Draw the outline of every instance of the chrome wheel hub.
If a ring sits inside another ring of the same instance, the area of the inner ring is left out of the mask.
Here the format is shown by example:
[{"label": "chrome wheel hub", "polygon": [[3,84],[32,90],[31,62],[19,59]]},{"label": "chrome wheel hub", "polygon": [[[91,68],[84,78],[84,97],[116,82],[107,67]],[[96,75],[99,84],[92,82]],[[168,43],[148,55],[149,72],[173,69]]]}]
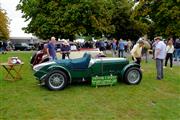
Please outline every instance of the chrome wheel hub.
[{"label": "chrome wheel hub", "polygon": [[139,71],[135,70],[131,70],[128,75],[128,77],[127,77],[129,82],[134,84],[135,83],[139,81],[140,80],[140,76]]},{"label": "chrome wheel hub", "polygon": [[58,73],[56,73],[52,74],[49,78],[49,83],[51,87],[56,88],[60,88],[64,83],[64,76]]}]

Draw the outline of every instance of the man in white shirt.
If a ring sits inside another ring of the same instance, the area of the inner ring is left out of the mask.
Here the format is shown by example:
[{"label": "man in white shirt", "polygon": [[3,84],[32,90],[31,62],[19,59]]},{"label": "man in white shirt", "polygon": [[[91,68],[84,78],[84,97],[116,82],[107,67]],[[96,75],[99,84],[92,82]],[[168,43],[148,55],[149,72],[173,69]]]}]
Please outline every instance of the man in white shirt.
[{"label": "man in white shirt", "polygon": [[162,41],[160,40],[162,40],[161,37],[155,37],[154,40],[156,41],[155,52],[156,67],[157,73],[157,80],[159,80],[163,79],[164,75],[163,77],[163,60],[165,59],[166,53],[166,44]]}]

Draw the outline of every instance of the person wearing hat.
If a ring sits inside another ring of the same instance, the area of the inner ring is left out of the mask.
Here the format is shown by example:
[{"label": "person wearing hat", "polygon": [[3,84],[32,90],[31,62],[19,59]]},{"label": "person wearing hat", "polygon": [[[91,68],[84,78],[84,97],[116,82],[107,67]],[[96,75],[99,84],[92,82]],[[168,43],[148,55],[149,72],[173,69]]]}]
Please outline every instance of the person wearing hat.
[{"label": "person wearing hat", "polygon": [[70,46],[68,42],[66,41],[64,41],[62,47],[61,46],[62,59],[65,59],[66,55],[69,59],[70,50]]},{"label": "person wearing hat", "polygon": [[159,80],[163,79],[164,75],[163,77],[163,60],[165,59],[166,55],[166,44],[163,42],[161,37],[155,37],[154,39],[156,43],[155,50],[155,57],[156,63],[157,77],[156,79]]},{"label": "person wearing hat", "polygon": [[131,53],[132,57],[132,58],[135,62],[136,63],[140,65],[141,61],[142,51],[143,45],[144,47],[144,43],[143,39],[138,40],[137,42],[133,47],[133,48],[130,53]]}]

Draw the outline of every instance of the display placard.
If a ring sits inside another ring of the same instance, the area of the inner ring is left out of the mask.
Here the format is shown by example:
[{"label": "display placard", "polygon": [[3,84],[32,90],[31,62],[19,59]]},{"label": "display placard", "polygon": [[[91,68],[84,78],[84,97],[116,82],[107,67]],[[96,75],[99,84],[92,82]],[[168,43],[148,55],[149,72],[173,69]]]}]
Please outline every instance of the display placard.
[{"label": "display placard", "polygon": [[92,78],[92,86],[98,87],[96,86],[110,85],[111,86],[116,84],[117,82],[117,76],[111,76],[113,75],[109,76],[96,76]]}]

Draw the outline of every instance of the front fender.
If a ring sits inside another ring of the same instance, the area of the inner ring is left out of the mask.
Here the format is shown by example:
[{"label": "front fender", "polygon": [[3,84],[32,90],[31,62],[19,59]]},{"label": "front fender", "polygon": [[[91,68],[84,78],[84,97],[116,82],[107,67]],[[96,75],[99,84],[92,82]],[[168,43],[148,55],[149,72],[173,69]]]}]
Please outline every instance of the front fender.
[{"label": "front fender", "polygon": [[72,81],[72,78],[70,73],[69,70],[62,66],[53,65],[54,66],[50,66],[48,69],[48,71],[59,70],[61,70],[64,71],[68,76],[71,84]]},{"label": "front fender", "polygon": [[140,68],[140,65],[136,63],[129,63],[131,64],[126,65],[121,72],[121,77],[123,78],[124,75],[127,70],[132,67]]}]

